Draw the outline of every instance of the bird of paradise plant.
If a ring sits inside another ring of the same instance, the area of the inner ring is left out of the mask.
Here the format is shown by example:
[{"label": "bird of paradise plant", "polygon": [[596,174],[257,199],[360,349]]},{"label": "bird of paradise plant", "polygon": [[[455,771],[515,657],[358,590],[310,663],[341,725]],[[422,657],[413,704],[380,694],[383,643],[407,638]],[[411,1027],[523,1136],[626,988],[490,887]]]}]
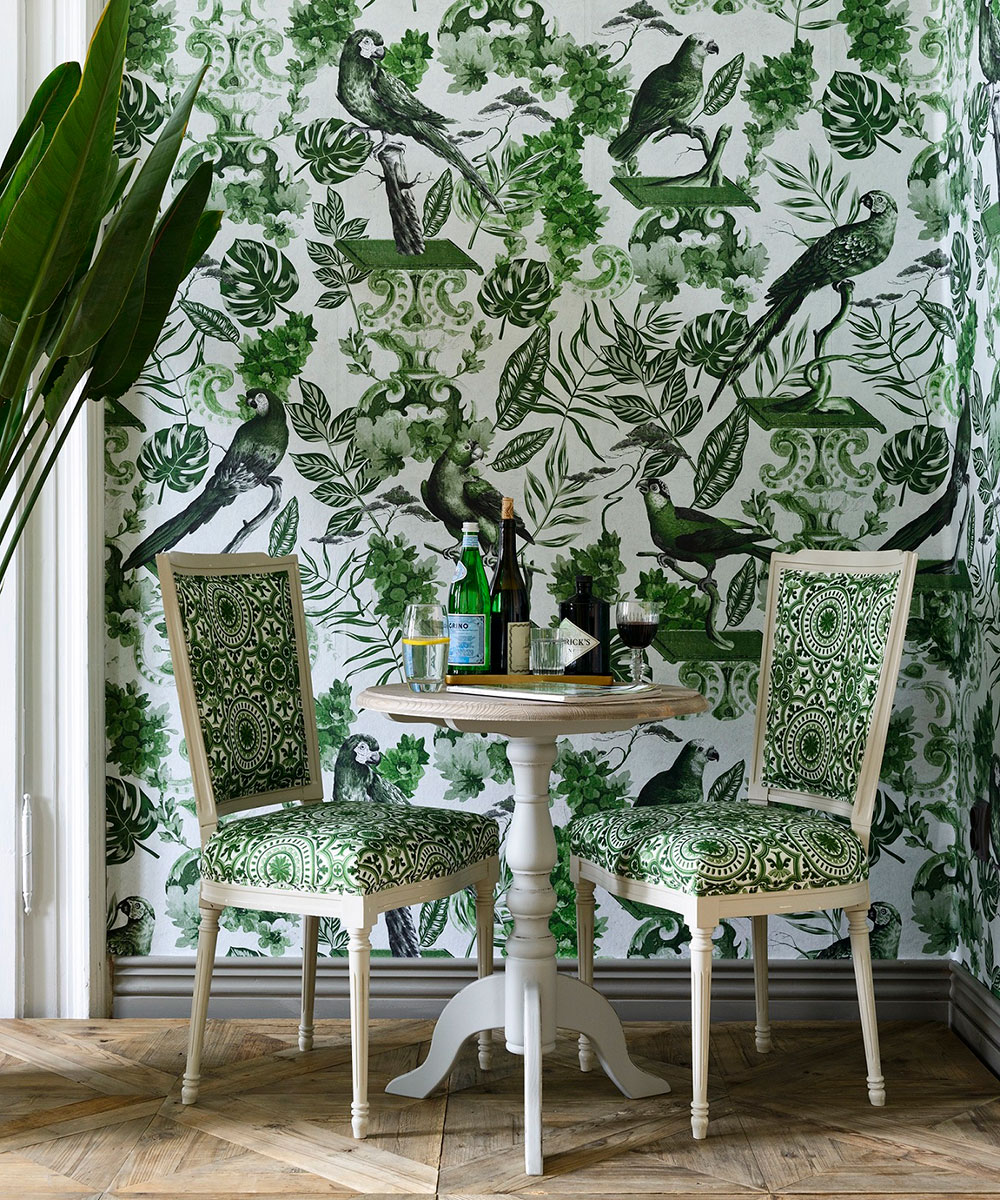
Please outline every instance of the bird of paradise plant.
[{"label": "bird of paradise plant", "polygon": [[145,160],[122,162],[113,149],[131,0],[108,0],[91,40],[85,64],[66,62],[55,68],[38,88],[0,166],[0,587],[29,515],[85,400],[120,397],[132,386],[156,343],[179,284],[205,252],[219,228],[222,212],[205,209],[213,177],[210,161],[195,168],[158,219],[161,201],[174,166],[205,67],[195,74]]}]

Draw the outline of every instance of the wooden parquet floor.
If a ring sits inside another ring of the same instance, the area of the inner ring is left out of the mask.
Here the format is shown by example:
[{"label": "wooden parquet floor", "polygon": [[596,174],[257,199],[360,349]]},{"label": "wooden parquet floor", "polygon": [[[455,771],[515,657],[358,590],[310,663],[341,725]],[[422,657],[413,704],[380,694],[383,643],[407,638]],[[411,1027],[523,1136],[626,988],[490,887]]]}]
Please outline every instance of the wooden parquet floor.
[{"label": "wooden parquet floor", "polygon": [[599,1071],[582,1078],[576,1067],[574,1037],[562,1037],[544,1072],[546,1176],[532,1179],[522,1173],[520,1063],[498,1044],[494,1071],[479,1072],[471,1043],[446,1092],[422,1101],[384,1095],[384,1083],[422,1059],[431,1028],[430,1022],[374,1021],[371,1060],[372,1133],[362,1144],[349,1136],[350,1055],[347,1022],[318,1022],[315,1050],[299,1054],[294,1022],[210,1021],[200,1103],[187,1109],[178,1103],[187,1032],[184,1021],[0,1021],[0,1197],[4,1200],[244,1200],[304,1200],[322,1196],[431,1197],[466,1200],[513,1195],[608,1200],[694,1197],[703,1200],[788,1196],[803,1200],[838,1197],[1000,1197],[1000,1082],[941,1024],[882,1024],[883,1060],[890,1105],[878,1111],[867,1104],[861,1038],[854,1023],[776,1024],[773,1054],[757,1056],[750,1025],[716,1025],[712,1032],[711,1121],[708,1140],[695,1144],[689,1133],[689,1032],[685,1025],[629,1025],[629,1042],[636,1059],[670,1080],[671,1096],[626,1101]]}]

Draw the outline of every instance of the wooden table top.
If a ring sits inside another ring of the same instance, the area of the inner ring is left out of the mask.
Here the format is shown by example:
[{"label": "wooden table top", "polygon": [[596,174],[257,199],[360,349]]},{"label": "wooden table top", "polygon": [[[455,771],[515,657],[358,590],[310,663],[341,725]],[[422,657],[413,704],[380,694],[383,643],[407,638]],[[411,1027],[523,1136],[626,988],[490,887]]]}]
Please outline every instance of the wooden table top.
[{"label": "wooden table top", "polygon": [[358,706],[401,719],[442,723],[458,722],[500,726],[557,725],[621,728],[703,711],[709,707],[706,698],[695,690],[675,686],[661,685],[656,693],[634,699],[584,703],[531,701],[500,699],[457,692],[447,688],[435,693],[414,693],[405,683],[366,688],[355,698]]}]

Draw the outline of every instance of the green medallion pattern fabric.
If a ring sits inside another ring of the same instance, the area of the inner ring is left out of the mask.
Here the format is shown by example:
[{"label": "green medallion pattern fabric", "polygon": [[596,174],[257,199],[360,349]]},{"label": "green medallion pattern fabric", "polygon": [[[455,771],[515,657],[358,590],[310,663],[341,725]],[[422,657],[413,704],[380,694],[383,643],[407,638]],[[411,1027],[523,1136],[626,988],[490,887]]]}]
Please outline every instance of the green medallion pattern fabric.
[{"label": "green medallion pattern fabric", "polygon": [[202,852],[202,878],[215,882],[322,893],[342,891],[368,895],[393,887],[443,877],[499,852],[499,827],[493,818],[430,807],[341,803],[316,803],[229,821],[217,830]]},{"label": "green medallion pattern fabric", "polygon": [[738,801],[709,805],[702,803],[653,806],[593,814],[570,824],[571,852],[618,876],[668,887],[691,895],[702,896],[802,890],[855,883],[868,877],[868,858],[860,839],[846,824],[824,815]]},{"label": "green medallion pattern fabric", "polygon": [[285,571],[212,576],[174,575],[208,764],[216,802],[306,785],[310,782],[307,747],[289,578]]},{"label": "green medallion pattern fabric", "polygon": [[766,786],[827,797],[853,803],[878,688],[899,579],[898,574],[856,575],[785,569],[779,583],[761,779]]}]

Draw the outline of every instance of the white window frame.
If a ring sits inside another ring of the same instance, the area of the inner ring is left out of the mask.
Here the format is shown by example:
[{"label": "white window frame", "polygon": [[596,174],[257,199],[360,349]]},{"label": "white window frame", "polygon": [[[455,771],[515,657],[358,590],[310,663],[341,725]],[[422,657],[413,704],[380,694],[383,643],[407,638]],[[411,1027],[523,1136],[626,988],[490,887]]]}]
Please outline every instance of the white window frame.
[{"label": "white window frame", "polygon": [[[67,441],[26,529],[13,571],[0,595],[0,863],[0,1015],[86,1018],[110,1013],[110,993],[105,946],[106,872],[104,862],[103,565],[104,561],[103,410],[88,403]],[[4,70],[0,74],[0,126],[5,146],[36,85],[60,60],[82,59],[101,6],[94,0],[0,0],[0,26],[5,32]],[[28,849],[33,862],[31,914],[24,914],[22,862]],[[21,801],[30,795],[33,818],[30,848],[22,844]]]}]

